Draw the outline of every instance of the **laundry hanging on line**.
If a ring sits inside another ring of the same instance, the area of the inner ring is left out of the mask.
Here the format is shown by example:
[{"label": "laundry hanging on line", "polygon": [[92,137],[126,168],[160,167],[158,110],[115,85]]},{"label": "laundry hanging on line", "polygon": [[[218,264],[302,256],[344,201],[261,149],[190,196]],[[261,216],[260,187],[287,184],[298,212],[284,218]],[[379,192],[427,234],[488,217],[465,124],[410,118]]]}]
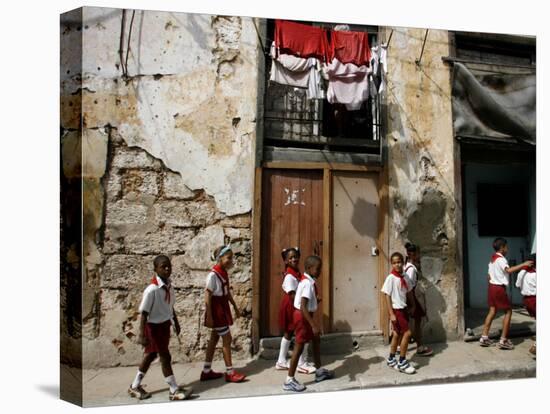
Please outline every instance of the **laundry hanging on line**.
[{"label": "laundry hanging on line", "polygon": [[288,54],[282,54],[278,52],[275,46],[275,42],[273,42],[270,51],[270,55],[273,60],[270,75],[270,81],[285,85],[306,89],[306,97],[309,99],[325,99],[325,93],[322,84],[320,72],[321,68],[319,60],[315,58],[302,58]]},{"label": "laundry hanging on line", "polygon": [[368,79],[369,69],[366,65],[358,66],[352,63],[345,64],[334,58],[330,64],[325,66],[323,70],[324,75],[328,81],[327,98],[328,102],[332,104],[338,103],[345,104],[347,110],[359,110],[363,102],[367,100],[369,95],[369,83]]},{"label": "laundry hanging on line", "polygon": [[277,19],[275,22],[275,29],[274,40],[276,49],[282,53],[289,54],[304,58],[313,57],[319,59],[322,63],[327,61],[329,49],[326,31],[325,29],[313,26]]},{"label": "laundry hanging on line", "polygon": [[371,52],[368,40],[368,34],[364,32],[359,32],[343,30],[334,30],[330,32],[331,37],[330,44],[329,62],[336,58],[337,60],[343,64],[352,63],[358,66],[366,65],[368,66],[371,59]]}]

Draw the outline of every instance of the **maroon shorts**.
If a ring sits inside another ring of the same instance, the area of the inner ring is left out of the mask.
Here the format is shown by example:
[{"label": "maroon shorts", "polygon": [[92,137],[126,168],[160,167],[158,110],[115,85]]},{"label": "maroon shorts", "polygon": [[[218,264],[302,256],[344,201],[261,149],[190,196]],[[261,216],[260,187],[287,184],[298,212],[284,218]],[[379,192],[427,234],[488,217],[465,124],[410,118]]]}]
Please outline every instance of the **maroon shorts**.
[{"label": "maroon shorts", "polygon": [[145,353],[161,353],[168,352],[168,348],[170,337],[171,320],[166,321],[161,323],[146,323],[145,328],[145,337],[147,340],[147,344],[145,348]]},{"label": "maroon shorts", "polygon": [[488,293],[488,303],[490,307],[494,307],[498,310],[506,310],[511,309],[511,305],[510,300],[506,291],[506,286],[502,285],[496,285],[489,282]]},{"label": "maroon shorts", "polygon": [[530,316],[534,317],[536,320],[536,296],[525,296],[524,295],[523,300],[524,305]]},{"label": "maroon shorts", "polygon": [[396,317],[396,321],[392,321],[392,325],[393,331],[399,335],[403,334],[409,330],[409,318],[408,313],[406,308],[404,309],[392,309]]},{"label": "maroon shorts", "polygon": [[281,301],[279,311],[279,326],[282,332],[293,332],[295,328],[294,325],[294,307],[293,302],[290,296],[285,293]]},{"label": "maroon shorts", "polygon": [[312,328],[310,324],[303,316],[301,310],[295,309],[294,308],[293,319],[295,330],[295,342],[302,344],[309,342],[313,339],[314,335]]}]

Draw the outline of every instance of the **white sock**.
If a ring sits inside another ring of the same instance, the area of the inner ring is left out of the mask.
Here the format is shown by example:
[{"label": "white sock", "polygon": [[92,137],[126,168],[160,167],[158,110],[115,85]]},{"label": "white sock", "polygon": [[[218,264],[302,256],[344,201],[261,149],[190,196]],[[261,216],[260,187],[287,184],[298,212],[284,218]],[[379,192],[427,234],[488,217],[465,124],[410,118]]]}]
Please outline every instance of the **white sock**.
[{"label": "white sock", "polygon": [[299,366],[303,366],[307,361],[308,344],[306,343],[303,348],[302,352],[299,358],[298,365]]},{"label": "white sock", "polygon": [[283,335],[281,341],[280,350],[278,360],[278,362],[282,364],[286,362],[287,356],[289,349],[291,341],[286,339]]},{"label": "white sock", "polygon": [[295,379],[293,378],[295,377],[288,376],[287,374],[286,380],[285,382],[287,383]]},{"label": "white sock", "polygon": [[177,383],[174,375],[170,375],[172,376],[165,377],[165,380],[168,385],[169,385],[170,389],[170,390],[173,394],[178,388],[178,384]]},{"label": "white sock", "polygon": [[142,380],[145,375],[145,373],[144,373],[139,370],[138,370],[135,378],[131,386],[133,389],[137,389],[140,385]]},{"label": "white sock", "polygon": [[232,366],[226,366],[226,373],[228,374],[232,374],[234,371]]},{"label": "white sock", "polygon": [[205,362],[203,368],[203,372],[206,373],[210,372],[211,370],[211,362]]},{"label": "white sock", "polygon": [[502,337],[500,339],[501,344],[502,343],[506,342],[506,339],[508,338]]}]

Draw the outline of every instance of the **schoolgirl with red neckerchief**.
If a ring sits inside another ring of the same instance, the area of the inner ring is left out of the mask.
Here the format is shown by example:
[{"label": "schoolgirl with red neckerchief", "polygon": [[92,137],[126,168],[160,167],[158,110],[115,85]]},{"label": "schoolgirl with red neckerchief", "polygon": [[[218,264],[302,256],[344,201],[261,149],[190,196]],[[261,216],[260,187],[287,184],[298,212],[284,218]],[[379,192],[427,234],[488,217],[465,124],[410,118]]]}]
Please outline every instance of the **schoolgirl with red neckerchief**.
[{"label": "schoolgirl with red neckerchief", "polygon": [[[404,259],[402,254],[398,252],[394,252],[390,258],[392,271],[386,278],[381,290],[385,297],[393,332],[390,347],[390,352],[386,362],[388,366],[407,374],[414,374],[417,370],[406,360],[406,355],[410,339],[412,334],[409,325],[409,313],[414,315],[415,311],[415,301],[412,295],[412,285],[407,282],[407,278],[403,273]],[[398,345],[400,348],[398,361],[395,357]],[[409,310],[407,304],[411,304]]]},{"label": "schoolgirl with red neckerchief", "polygon": [[480,345],[486,347],[493,345],[493,341],[489,339],[489,331],[492,323],[498,310],[505,310],[505,315],[503,321],[501,337],[497,345],[499,349],[506,350],[514,349],[513,343],[508,339],[508,335],[511,323],[512,311],[511,303],[506,290],[509,283],[509,275],[518,271],[527,266],[532,266],[533,262],[529,260],[516,266],[510,267],[507,261],[506,256],[508,252],[508,245],[506,239],[499,237],[493,241],[493,248],[495,252],[491,258],[488,267],[488,300],[489,310],[485,320],[482,335],[479,341]]},{"label": "schoolgirl with red neckerchief", "polygon": [[139,309],[141,316],[138,341],[144,348],[144,356],[134,380],[128,390],[129,395],[140,400],[150,398],[151,394],[144,389],[141,383],[151,364],[158,356],[160,359],[162,372],[169,387],[169,401],[188,399],[192,392],[191,388],[183,388],[177,384],[171,365],[171,356],[169,351],[170,329],[173,323],[176,335],[180,334],[180,326],[174,310],[175,298],[175,291],[170,279],[172,269],[170,259],[163,254],[154,259],[153,264],[155,273],[144,293]]},{"label": "schoolgirl with red neckerchief", "polygon": [[[279,325],[283,335],[281,342],[279,356],[275,368],[278,370],[288,370],[289,366],[289,360],[287,360],[287,356],[291,342],[295,329],[293,318],[294,310],[294,302],[295,294],[302,276],[299,270],[300,252],[299,247],[291,247],[283,250],[281,254],[285,265],[285,270],[283,273],[283,279],[282,288],[284,292],[280,305],[279,312]],[[315,372],[315,367],[307,362],[305,356],[308,352],[304,350],[300,357],[297,370],[299,373],[312,374]]]},{"label": "schoolgirl with red neckerchief", "polygon": [[233,306],[236,318],[240,317],[240,312],[231,294],[229,278],[227,271],[233,266],[233,253],[229,245],[220,247],[215,250],[213,258],[217,262],[213,267],[207,277],[205,295],[206,306],[205,319],[205,326],[211,328],[211,333],[206,352],[204,367],[201,373],[200,380],[205,381],[221,378],[224,374],[213,371],[211,366],[216,346],[220,337],[222,338],[223,348],[223,356],[226,367],[225,378],[225,382],[243,382],[246,376],[234,370],[232,366],[231,347],[232,337],[230,331],[230,327],[233,323],[233,318],[231,313],[230,304]]},{"label": "schoolgirl with red neckerchief", "polygon": [[[524,266],[518,275],[516,282],[516,287],[519,288],[523,297],[523,303],[529,315],[536,319],[536,294],[537,290],[536,275],[536,255],[534,254],[529,258],[533,261],[533,266]],[[536,341],[529,350],[532,355],[536,356]]]},{"label": "schoolgirl with red neckerchief", "polygon": [[422,322],[426,315],[426,311],[418,300],[416,288],[418,283],[420,263],[420,250],[418,246],[412,243],[408,242],[405,245],[406,252],[407,254],[404,267],[404,273],[407,279],[407,281],[412,287],[412,297],[415,303],[415,312],[412,316],[414,322],[412,332],[412,337],[417,344],[416,355],[423,356],[429,356],[433,355],[433,350],[429,347],[424,345],[422,341]]}]

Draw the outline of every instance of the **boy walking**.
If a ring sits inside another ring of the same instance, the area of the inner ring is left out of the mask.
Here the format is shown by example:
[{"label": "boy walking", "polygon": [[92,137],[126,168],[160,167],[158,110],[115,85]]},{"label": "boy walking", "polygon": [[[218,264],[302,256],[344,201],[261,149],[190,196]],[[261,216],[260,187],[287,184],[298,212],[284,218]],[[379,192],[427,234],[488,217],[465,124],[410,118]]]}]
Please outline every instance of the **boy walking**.
[{"label": "boy walking", "polygon": [[526,266],[531,267],[533,262],[529,260],[516,266],[509,267],[506,257],[508,250],[507,242],[504,238],[498,237],[493,241],[493,248],[495,252],[492,256],[488,268],[488,278],[489,282],[488,291],[488,299],[489,311],[486,317],[482,334],[480,341],[480,345],[485,347],[493,345],[493,341],[488,338],[490,328],[493,321],[498,310],[506,311],[503,321],[501,337],[497,345],[499,349],[506,350],[514,349],[514,346],[508,337],[511,321],[512,312],[511,303],[507,293],[506,289],[509,284],[509,275],[518,271]]},{"label": "boy walking", "polygon": [[287,377],[283,385],[283,390],[298,392],[304,391],[306,387],[295,379],[295,375],[300,357],[304,349],[305,344],[311,341],[312,345],[315,368],[315,381],[318,382],[335,377],[333,372],[321,367],[320,348],[320,328],[314,320],[313,315],[317,311],[319,299],[317,290],[316,281],[321,274],[322,261],[320,257],[316,256],[309,256],[305,262],[305,273],[301,276],[294,299],[294,313],[293,317],[295,332],[295,345],[288,371]]},{"label": "boy walking", "polygon": [[173,320],[176,335],[180,334],[180,326],[174,310],[175,298],[175,292],[170,280],[171,270],[171,262],[167,256],[161,255],[155,258],[153,263],[155,273],[149,285],[145,290],[139,309],[141,316],[138,342],[144,346],[144,356],[135,378],[128,391],[129,395],[140,400],[150,398],[151,394],[145,391],[141,383],[151,364],[158,356],[161,362],[162,372],[169,387],[169,400],[185,400],[192,394],[191,388],[185,389],[177,384],[171,365],[171,356],[168,348],[170,336],[170,328]]}]

